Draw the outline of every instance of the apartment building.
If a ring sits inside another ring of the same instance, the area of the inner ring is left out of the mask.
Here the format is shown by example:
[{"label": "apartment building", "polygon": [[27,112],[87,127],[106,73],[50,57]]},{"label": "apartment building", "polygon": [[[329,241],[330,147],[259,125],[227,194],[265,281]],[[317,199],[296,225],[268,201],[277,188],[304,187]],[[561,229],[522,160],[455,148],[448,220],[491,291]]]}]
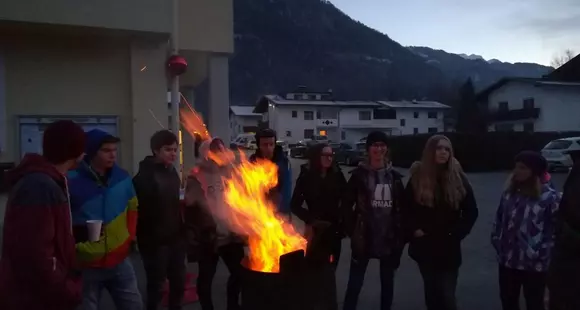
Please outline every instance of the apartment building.
[{"label": "apartment building", "polygon": [[[149,148],[149,136],[162,127],[169,128],[167,101],[168,81],[166,63],[171,53],[170,39],[176,40],[180,53],[189,63],[188,71],[180,77],[181,92],[197,108],[204,111],[209,129],[216,135],[229,136],[229,128],[220,125],[228,122],[229,107],[228,58],[233,51],[233,0],[122,0],[81,1],[73,0],[23,0],[18,1],[0,1],[0,133],[0,162],[18,162],[25,152],[40,152],[43,129],[49,123],[58,119],[70,119],[82,124],[85,129],[101,128],[121,138],[120,163],[127,170],[135,172],[139,161],[151,152]],[[191,141],[184,135],[184,163],[193,164]]]},{"label": "apartment building", "polygon": [[292,143],[318,135],[326,136],[333,141],[340,141],[355,142],[366,136],[370,131],[379,130],[391,135],[405,135],[440,132],[444,130],[444,114],[450,107],[435,101],[341,101],[333,100],[331,93],[294,92],[278,95],[265,95],[258,101],[254,112],[263,114],[263,121],[262,126],[267,126],[277,131],[279,138]]}]

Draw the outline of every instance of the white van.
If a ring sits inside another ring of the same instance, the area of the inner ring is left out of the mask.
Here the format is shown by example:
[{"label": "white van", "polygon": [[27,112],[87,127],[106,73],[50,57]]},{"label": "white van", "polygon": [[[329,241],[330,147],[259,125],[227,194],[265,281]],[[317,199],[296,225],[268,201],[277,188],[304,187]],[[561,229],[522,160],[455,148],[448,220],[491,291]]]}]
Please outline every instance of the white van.
[{"label": "white van", "polygon": [[233,143],[239,147],[242,148],[253,150],[257,149],[257,145],[255,139],[255,133],[243,133],[241,134],[240,134],[235,138]]},{"label": "white van", "polygon": [[542,149],[541,154],[545,157],[547,161],[549,166],[549,170],[552,171],[559,169],[564,169],[568,170],[573,164],[572,157],[566,152],[580,150],[580,137],[568,137],[570,138],[565,138],[554,140],[550,142]]}]

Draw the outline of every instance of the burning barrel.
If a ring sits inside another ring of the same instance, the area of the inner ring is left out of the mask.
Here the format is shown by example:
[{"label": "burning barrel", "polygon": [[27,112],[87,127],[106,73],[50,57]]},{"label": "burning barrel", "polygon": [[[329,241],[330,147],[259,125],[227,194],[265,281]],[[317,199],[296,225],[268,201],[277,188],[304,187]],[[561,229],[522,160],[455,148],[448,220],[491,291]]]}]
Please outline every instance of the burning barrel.
[{"label": "burning barrel", "polygon": [[243,310],[334,310],[338,309],[337,300],[335,270],[331,262],[332,258],[328,247],[325,247],[330,233],[315,233],[313,238],[309,239],[306,256],[304,250],[295,251],[281,256],[279,260],[279,272],[265,272],[252,270],[247,259],[243,264],[241,301]]}]

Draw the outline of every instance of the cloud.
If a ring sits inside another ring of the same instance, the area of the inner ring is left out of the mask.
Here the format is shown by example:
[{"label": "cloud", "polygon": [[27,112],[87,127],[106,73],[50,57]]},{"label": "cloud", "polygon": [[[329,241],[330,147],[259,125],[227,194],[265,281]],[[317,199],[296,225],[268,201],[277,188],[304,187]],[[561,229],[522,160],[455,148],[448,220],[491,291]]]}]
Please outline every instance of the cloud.
[{"label": "cloud", "polygon": [[511,0],[519,3],[519,11],[511,11],[510,26],[515,30],[522,30],[532,34],[538,35],[547,40],[558,40],[563,38],[575,40],[575,44],[580,44],[580,32],[577,30],[580,29],[580,0],[554,0],[550,1],[540,0]]}]

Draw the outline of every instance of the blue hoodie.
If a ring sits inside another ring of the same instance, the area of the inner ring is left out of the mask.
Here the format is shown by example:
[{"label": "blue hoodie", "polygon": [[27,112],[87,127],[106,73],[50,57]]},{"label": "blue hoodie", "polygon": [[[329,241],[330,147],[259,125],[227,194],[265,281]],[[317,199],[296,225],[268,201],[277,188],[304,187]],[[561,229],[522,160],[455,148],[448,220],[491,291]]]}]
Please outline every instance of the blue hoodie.
[{"label": "blue hoodie", "polygon": [[[291,166],[281,147],[277,145],[275,148],[273,162],[275,162],[278,168],[278,185],[270,191],[270,195],[273,201],[277,202],[278,212],[285,214],[291,214],[291,209],[290,205],[292,194],[292,177]],[[258,158],[263,158],[259,149],[250,157],[250,161],[254,162]]]}]

